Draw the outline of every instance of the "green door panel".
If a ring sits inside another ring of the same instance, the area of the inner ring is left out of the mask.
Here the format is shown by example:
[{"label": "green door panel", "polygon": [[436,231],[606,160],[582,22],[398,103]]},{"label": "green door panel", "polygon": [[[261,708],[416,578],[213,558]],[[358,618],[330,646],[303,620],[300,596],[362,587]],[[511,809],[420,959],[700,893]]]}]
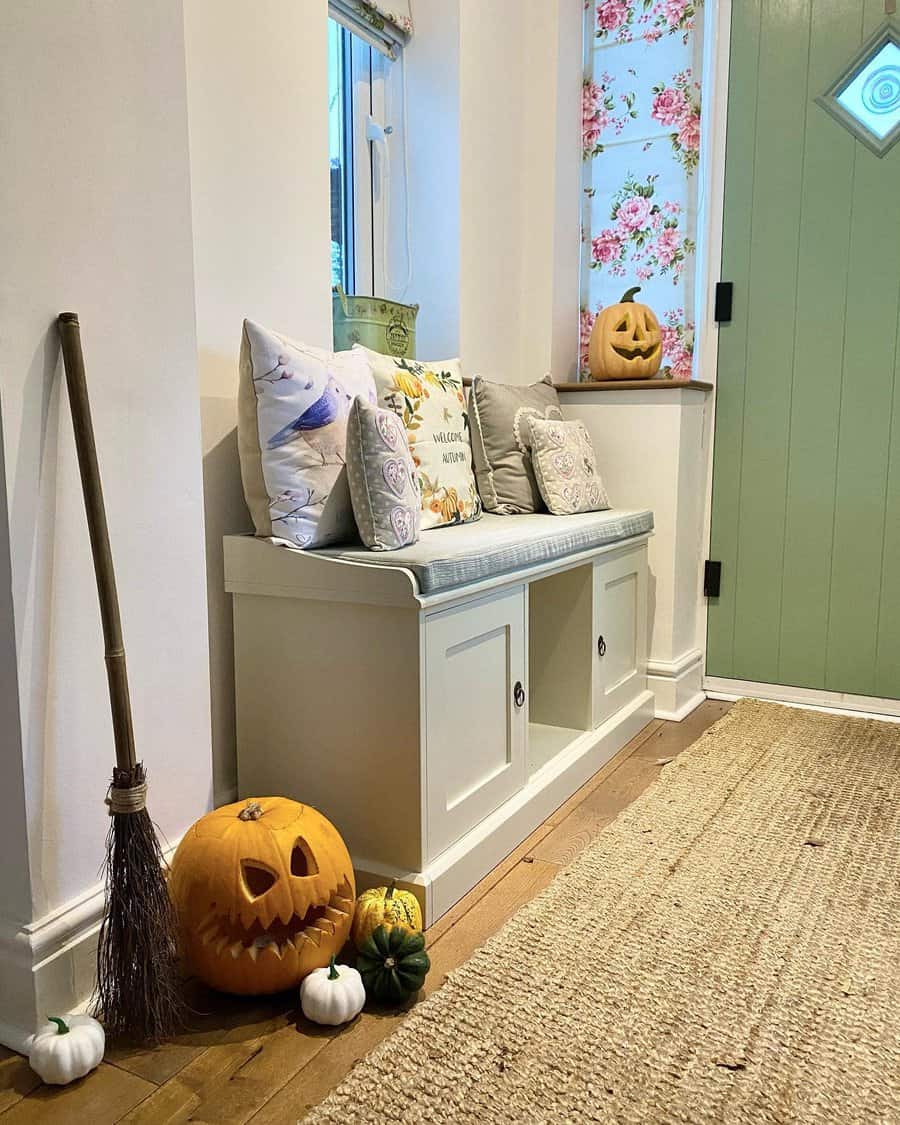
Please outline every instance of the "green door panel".
[{"label": "green door panel", "polygon": [[723,561],[721,595],[709,603],[707,673],[716,676],[898,698],[900,694],[900,234],[900,145],[880,160],[814,102],[884,17],[884,4],[851,0],[753,1],[733,5],[722,276],[734,283],[733,318],[720,328],[710,557]]}]

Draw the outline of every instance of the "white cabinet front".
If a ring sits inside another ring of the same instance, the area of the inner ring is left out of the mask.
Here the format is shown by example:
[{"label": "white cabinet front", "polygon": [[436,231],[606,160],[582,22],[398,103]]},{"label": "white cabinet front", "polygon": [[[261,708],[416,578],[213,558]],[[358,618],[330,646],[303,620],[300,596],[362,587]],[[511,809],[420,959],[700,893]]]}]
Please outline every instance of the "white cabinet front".
[{"label": "white cabinet front", "polygon": [[426,675],[425,679],[427,826],[427,851],[430,860],[441,853],[524,785],[527,702],[525,696],[525,589],[520,587],[427,618],[425,628]]},{"label": "white cabinet front", "polygon": [[595,626],[593,716],[595,728],[608,719],[646,688],[647,621],[646,610],[646,548],[643,546],[601,558],[594,563],[594,622]]}]

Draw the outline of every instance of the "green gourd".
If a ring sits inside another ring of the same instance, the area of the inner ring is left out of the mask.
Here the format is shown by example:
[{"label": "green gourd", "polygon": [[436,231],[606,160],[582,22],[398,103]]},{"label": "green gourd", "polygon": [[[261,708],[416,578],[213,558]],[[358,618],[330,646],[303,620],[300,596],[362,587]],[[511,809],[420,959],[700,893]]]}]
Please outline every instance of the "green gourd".
[{"label": "green gourd", "polygon": [[357,959],[357,968],[362,977],[367,996],[379,1003],[387,1005],[401,1004],[420,989],[430,968],[430,959],[424,950],[425,940],[421,932],[411,933],[399,928],[389,928],[380,924],[361,945]]}]

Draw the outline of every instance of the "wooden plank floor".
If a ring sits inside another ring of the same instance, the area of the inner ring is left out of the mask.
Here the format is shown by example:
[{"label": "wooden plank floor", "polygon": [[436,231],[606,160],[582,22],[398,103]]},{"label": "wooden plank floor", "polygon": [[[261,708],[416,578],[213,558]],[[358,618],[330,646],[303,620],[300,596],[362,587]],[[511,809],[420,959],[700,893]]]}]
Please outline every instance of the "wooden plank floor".
[{"label": "wooden plank floor", "polygon": [[[193,1027],[174,1042],[151,1051],[111,1049],[104,1063],[84,1080],[62,1090],[41,1085],[23,1058],[7,1051],[0,1054],[0,1113],[4,1124],[85,1121],[100,1125],[122,1122],[166,1125],[188,1122],[209,1125],[283,1125],[297,1121],[344,1077],[347,1072],[402,1021],[404,1013],[365,1013],[344,1029],[321,1029],[303,1020],[291,995],[251,1000],[200,992],[191,999],[197,1014]],[[433,968],[426,981],[425,996],[440,988],[447,973],[462,963],[520,907],[541,890],[592,838],[653,781],[668,759],[676,756],[728,710],[729,703],[707,701],[680,724],[654,720],[432,928],[426,933]]]}]

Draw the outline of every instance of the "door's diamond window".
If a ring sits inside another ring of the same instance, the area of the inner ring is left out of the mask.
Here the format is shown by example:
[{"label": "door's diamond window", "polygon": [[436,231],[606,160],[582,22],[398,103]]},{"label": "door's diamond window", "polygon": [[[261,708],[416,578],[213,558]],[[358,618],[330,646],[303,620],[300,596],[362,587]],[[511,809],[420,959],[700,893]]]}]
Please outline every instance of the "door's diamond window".
[{"label": "door's diamond window", "polygon": [[817,101],[854,135],[881,157],[900,137],[900,32],[892,22],[883,26],[863,47],[828,90]]}]

